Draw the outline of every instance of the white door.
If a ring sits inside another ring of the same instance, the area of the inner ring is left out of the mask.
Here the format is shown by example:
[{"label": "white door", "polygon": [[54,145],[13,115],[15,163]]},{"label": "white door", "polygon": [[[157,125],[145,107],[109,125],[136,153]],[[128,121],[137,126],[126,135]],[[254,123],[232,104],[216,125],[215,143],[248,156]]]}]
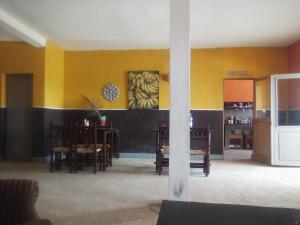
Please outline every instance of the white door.
[{"label": "white door", "polygon": [[271,78],[271,122],[272,152],[271,161],[272,165],[285,166],[300,166],[300,74],[282,74],[278,75],[273,75]]}]

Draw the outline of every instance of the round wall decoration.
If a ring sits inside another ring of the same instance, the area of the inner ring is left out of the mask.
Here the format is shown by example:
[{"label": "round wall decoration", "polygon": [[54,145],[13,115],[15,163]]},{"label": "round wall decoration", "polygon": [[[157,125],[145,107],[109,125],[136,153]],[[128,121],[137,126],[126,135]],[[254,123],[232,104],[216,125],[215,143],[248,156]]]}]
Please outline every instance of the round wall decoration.
[{"label": "round wall decoration", "polygon": [[102,93],[104,98],[109,101],[113,101],[117,99],[119,96],[120,91],[118,87],[116,85],[109,83],[110,84],[106,84],[103,88],[103,92]]}]

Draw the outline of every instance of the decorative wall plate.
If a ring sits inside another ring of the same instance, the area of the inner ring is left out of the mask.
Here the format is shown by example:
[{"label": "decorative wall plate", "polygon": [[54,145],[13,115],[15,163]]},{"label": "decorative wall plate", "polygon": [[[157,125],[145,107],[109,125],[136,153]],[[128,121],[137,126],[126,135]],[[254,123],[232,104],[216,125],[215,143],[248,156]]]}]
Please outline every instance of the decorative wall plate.
[{"label": "decorative wall plate", "polygon": [[119,88],[115,85],[110,83],[108,84],[106,84],[103,88],[103,89],[102,93],[104,98],[109,101],[113,101],[117,99],[118,99],[120,92]]}]

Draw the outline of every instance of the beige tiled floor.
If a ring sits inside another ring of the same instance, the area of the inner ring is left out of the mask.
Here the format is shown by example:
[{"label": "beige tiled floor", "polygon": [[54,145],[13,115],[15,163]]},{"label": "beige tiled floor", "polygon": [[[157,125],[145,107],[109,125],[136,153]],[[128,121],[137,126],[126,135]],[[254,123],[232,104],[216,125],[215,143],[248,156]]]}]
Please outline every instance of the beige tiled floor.
[{"label": "beige tiled floor", "polygon": [[[69,174],[67,170],[54,173],[48,173],[48,164],[42,163],[0,163],[0,178],[26,178],[38,180],[40,187],[40,195],[37,205],[40,216],[49,219],[56,225],[96,225],[135,225],[139,224],[152,225],[156,224],[157,215],[154,211],[159,209],[156,205],[168,197],[168,174],[166,170],[161,176],[155,174],[153,160],[120,159],[114,161],[114,165],[105,172],[98,172],[95,176],[90,170],[82,171],[76,174]],[[200,171],[196,169],[192,170],[190,181],[191,200],[199,202],[225,203],[266,206],[300,208],[300,168],[284,168],[267,166],[247,160],[212,161],[211,174],[208,178],[201,175]]]}]

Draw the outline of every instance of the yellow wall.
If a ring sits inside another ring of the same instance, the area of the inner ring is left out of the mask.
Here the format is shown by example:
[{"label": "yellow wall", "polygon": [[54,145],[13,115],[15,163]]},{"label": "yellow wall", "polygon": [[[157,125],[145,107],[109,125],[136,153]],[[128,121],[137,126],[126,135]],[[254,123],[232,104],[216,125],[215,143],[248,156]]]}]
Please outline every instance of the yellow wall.
[{"label": "yellow wall", "polygon": [[[146,50],[142,51],[108,51],[80,52],[65,52],[65,108],[89,108],[82,96],[83,94],[95,101],[99,99],[101,108],[120,109],[127,109],[127,91],[128,71],[135,70],[159,70],[161,74],[168,74],[169,68],[168,60],[169,58],[169,54],[167,50]],[[120,89],[120,96],[118,100],[111,102],[105,101],[101,94],[103,86],[110,82],[116,84]],[[166,107],[168,100],[167,82],[163,81],[160,84],[160,103],[161,107]]]},{"label": "yellow wall", "polygon": [[192,68],[191,73],[191,107],[198,109],[223,109],[223,78],[234,78],[228,75],[228,71],[248,71],[250,75],[246,78],[255,78],[278,73],[286,73],[288,69],[288,53],[287,48],[226,48],[224,49],[218,49],[196,50],[192,50],[192,60],[191,64]]},{"label": "yellow wall", "polygon": [[[127,109],[127,72],[133,70],[159,70],[163,78],[160,81],[160,109],[168,108],[169,102],[169,84],[168,80],[169,68],[169,54],[168,50],[138,50],[134,51],[69,51],[65,52],[65,77],[64,106],[67,108],[88,108],[82,97],[82,93],[94,100],[100,100],[100,105],[103,108],[118,109]],[[192,58],[191,67],[191,107],[194,109],[223,109],[223,79],[231,77],[227,75],[229,70],[233,70],[238,71],[245,70],[249,71],[250,78],[259,77],[269,75],[276,73],[286,73],[288,65],[287,48],[228,48],[226,49],[194,49],[191,54]],[[102,86],[110,82],[120,86],[120,98],[114,102],[109,102],[103,99],[101,94]]]},{"label": "yellow wall", "polygon": [[[0,42],[0,74],[33,74],[33,106],[44,106],[44,76],[45,68],[44,64],[45,58],[45,52],[44,48],[35,48],[23,42]],[[2,87],[0,92],[1,96],[1,105],[2,107],[6,106],[5,99],[6,99],[5,92]],[[6,81],[2,79],[6,76],[1,76],[2,82],[4,86]]]},{"label": "yellow wall", "polygon": [[[82,96],[83,94],[94,100],[99,100],[101,108],[112,109],[127,109],[127,78],[128,71],[137,70],[157,70],[161,73],[160,88],[160,109],[166,109],[169,105],[169,50],[139,50],[117,51],[64,51],[54,44],[48,42],[46,48],[35,48],[21,42],[0,42],[0,74],[21,73],[33,73],[33,106],[61,108],[89,108]],[[249,71],[250,77],[256,77],[287,72],[287,48],[227,48],[225,49],[193,49],[191,53],[191,108],[196,109],[223,109],[223,78],[229,78],[228,71],[233,70],[238,71],[245,70]],[[110,82],[120,87],[120,98],[113,102],[106,101],[101,94],[103,86]],[[1,76],[1,105],[5,107],[5,83],[4,76]]]},{"label": "yellow wall", "polygon": [[204,50],[192,50],[191,59],[191,108],[198,109],[223,109],[223,77],[224,79],[223,70],[223,49],[206,49]]},{"label": "yellow wall", "polygon": [[45,53],[45,107],[64,108],[64,50],[63,50],[53,43],[47,42]]},{"label": "yellow wall", "polygon": [[248,70],[252,78],[253,77],[260,77],[269,75],[273,74],[286,73],[288,70],[288,48],[227,48],[224,49],[223,60],[224,60],[223,73],[226,74],[228,70]]}]

